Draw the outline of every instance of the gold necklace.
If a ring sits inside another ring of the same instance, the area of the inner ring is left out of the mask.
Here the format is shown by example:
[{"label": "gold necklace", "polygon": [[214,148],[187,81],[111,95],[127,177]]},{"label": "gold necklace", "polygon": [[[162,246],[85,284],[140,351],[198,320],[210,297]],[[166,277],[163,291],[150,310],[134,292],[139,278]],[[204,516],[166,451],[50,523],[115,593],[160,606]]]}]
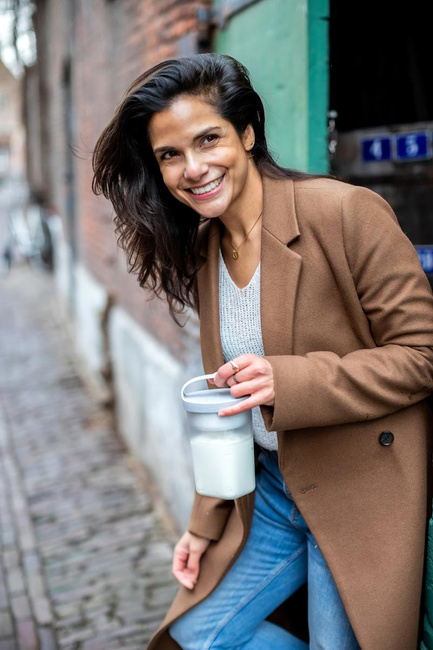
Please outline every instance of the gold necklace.
[{"label": "gold necklace", "polygon": [[245,237],[237,247],[233,244],[227,231],[227,237],[230,244],[232,248],[232,256],[235,261],[239,258],[239,252],[238,252],[240,248],[246,240],[263,214],[263,212],[261,212],[251,228],[247,233]]}]

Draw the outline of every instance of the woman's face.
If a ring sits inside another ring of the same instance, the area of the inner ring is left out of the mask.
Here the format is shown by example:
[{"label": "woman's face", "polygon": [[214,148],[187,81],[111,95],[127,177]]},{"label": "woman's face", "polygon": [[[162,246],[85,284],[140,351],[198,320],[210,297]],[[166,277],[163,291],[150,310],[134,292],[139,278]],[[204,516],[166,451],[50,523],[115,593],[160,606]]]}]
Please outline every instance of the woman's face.
[{"label": "woman's face", "polygon": [[248,153],[254,141],[254,132],[250,125],[240,137],[231,123],[219,115],[213,107],[199,97],[181,96],[166,109],[153,115],[149,123],[149,134],[151,145],[160,168],[165,185],[174,197],[203,216],[209,218],[221,216],[229,210],[241,209],[251,193],[252,184],[257,183],[259,176],[252,157]]}]

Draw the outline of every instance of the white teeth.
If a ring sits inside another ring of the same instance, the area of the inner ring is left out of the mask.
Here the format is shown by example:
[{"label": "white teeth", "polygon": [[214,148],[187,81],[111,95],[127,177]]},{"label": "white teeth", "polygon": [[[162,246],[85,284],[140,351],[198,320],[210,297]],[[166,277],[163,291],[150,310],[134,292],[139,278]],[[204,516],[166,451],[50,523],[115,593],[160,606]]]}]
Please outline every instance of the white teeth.
[{"label": "white teeth", "polygon": [[190,188],[191,192],[195,195],[198,195],[206,193],[212,190],[218,186],[221,183],[223,176],[222,176],[214,181],[213,181],[202,187],[198,188]]}]

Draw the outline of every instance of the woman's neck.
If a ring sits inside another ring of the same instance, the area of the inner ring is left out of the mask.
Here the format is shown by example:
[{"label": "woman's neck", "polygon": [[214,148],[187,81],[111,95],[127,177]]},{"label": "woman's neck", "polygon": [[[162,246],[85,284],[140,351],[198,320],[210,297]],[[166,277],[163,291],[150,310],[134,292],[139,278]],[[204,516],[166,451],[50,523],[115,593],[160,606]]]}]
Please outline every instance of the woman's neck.
[{"label": "woman's neck", "polygon": [[263,210],[263,190],[262,179],[258,170],[254,167],[251,181],[248,185],[247,191],[243,193],[243,197],[238,201],[234,201],[227,211],[219,217],[224,226],[225,232],[229,239],[235,242],[239,242],[245,238],[252,229],[259,218]]}]

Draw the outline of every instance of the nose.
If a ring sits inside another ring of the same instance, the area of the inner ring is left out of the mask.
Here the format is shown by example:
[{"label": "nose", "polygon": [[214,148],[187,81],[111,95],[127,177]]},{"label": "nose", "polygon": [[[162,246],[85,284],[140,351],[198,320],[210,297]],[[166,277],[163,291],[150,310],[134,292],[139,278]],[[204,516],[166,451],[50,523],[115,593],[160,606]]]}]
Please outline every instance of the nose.
[{"label": "nose", "polygon": [[185,155],[184,178],[191,180],[198,180],[206,174],[208,170],[208,166],[206,162],[198,155],[192,152]]}]

